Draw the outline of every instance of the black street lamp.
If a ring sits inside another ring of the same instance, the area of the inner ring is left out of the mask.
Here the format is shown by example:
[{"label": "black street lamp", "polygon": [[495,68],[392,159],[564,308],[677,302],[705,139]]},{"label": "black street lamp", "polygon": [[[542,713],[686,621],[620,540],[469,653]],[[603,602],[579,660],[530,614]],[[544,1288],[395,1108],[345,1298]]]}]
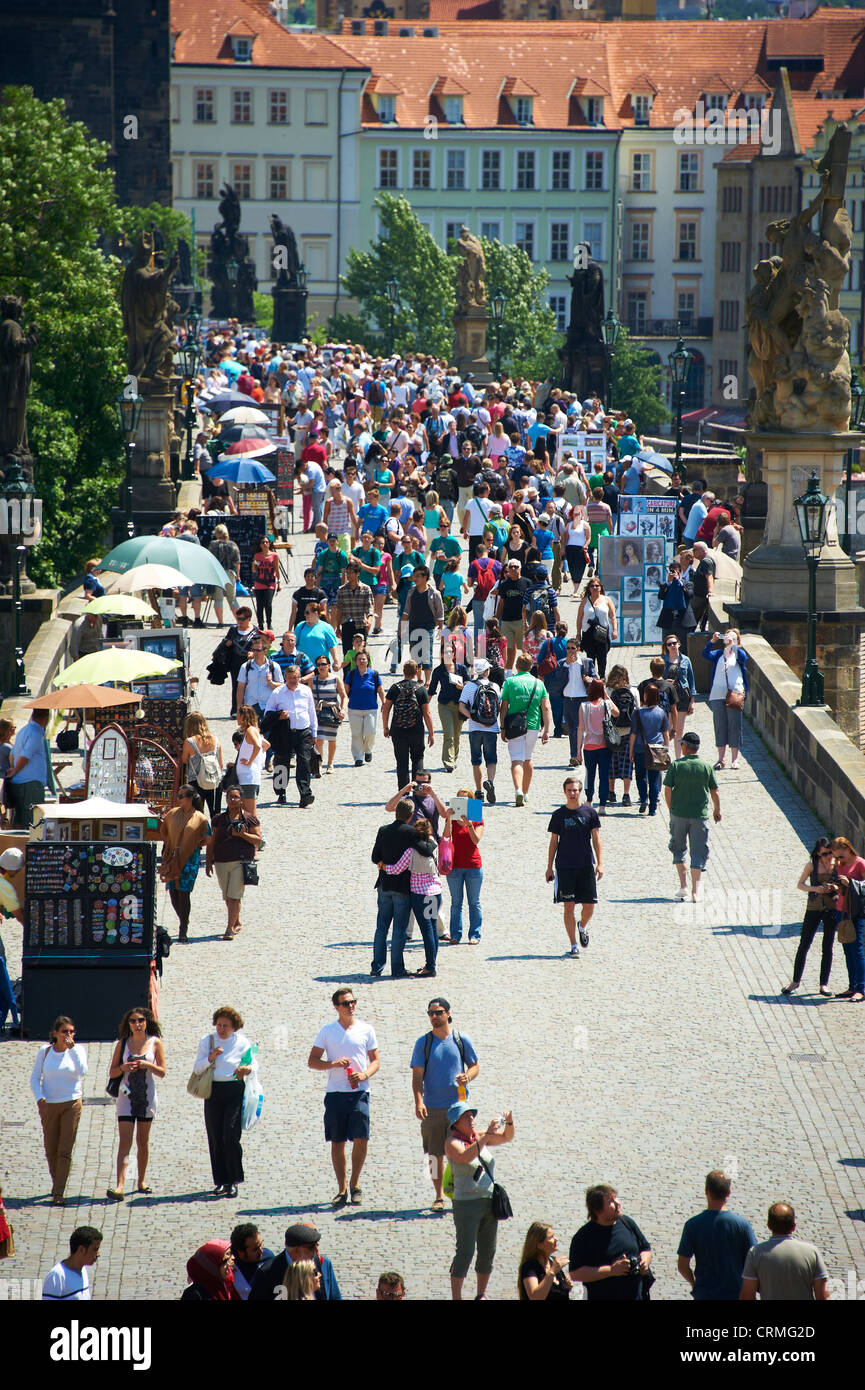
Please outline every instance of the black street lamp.
[{"label": "black street lamp", "polygon": [[816,657],[816,577],[822,549],[825,542],[830,508],[830,499],[821,491],[819,478],[815,470],[810,476],[806,492],[792,502],[809,571],[807,650],[802,682],[800,705],[807,707],[824,705],[824,679],[818,667]]},{"label": "black street lamp", "polygon": [[[851,537],[855,529],[850,522],[850,503],[852,484],[852,472],[854,449],[850,449],[845,452],[845,482],[844,527],[840,542],[843,549],[849,557],[853,548]],[[851,431],[862,432],[865,413],[865,389],[860,382],[854,366],[851,371],[851,404],[850,427]]]},{"label": "black street lamp", "polygon": [[492,297],[492,317],[495,330],[496,343],[495,372],[497,381],[501,380],[501,338],[504,322],[505,309],[507,298],[503,291],[499,288]]},{"label": "black street lamp", "polygon": [[297,274],[297,281],[299,293],[299,310],[297,318],[297,336],[298,341],[303,340],[307,332],[307,297],[308,271],[305,263],[301,262],[298,267]]},{"label": "black street lamp", "polygon": [[686,473],[682,465],[682,408],[684,396],[684,390],[693,357],[692,353],[686,348],[681,334],[674,350],[668,355],[676,413],[676,442],[675,469],[680,475],[683,481],[686,481]]},{"label": "black street lamp", "polygon": [[621,327],[620,322],[611,306],[602,322],[602,332],[607,355],[607,379],[605,397],[606,410],[612,412],[612,397],[611,393],[612,363],[616,344]]},{"label": "black street lamp", "polygon": [[133,510],[132,452],[135,447],[135,439],[143,406],[143,399],[140,395],[128,396],[121,394],[116,400],[115,405],[117,418],[124,435],[125,463],[125,509],[127,538],[132,539],[135,534]]},{"label": "black street lamp", "polygon": [[301,262],[298,267],[297,276],[298,285],[301,292],[305,294],[307,290],[308,276],[308,272],[305,263]]},{"label": "black street lamp", "polygon": [[227,317],[234,317],[236,304],[236,290],[238,282],[239,272],[239,265],[237,259],[231,258],[226,263],[225,270],[227,283],[229,291],[229,312]]},{"label": "black street lamp", "polygon": [[182,477],[187,480],[194,477],[192,450],[192,434],[196,421],[196,414],[194,406],[194,383],[197,375],[201,352],[196,333],[195,337],[189,336],[179,353],[184,377],[185,410],[184,421],[187,436]]},{"label": "black street lamp", "polygon": [[22,614],[21,583],[27,548],[19,542],[23,539],[23,513],[26,499],[34,497],[35,490],[18,463],[13,461],[6,469],[3,497],[7,504],[7,514],[10,519],[17,512],[20,518],[21,534],[10,530],[9,539],[14,548],[14,553],[11,557],[12,564],[14,632],[14,651],[11,684],[9,692],[10,696],[28,695],[32,692],[27,688],[22,637]]},{"label": "black street lamp", "polygon": [[386,290],[389,312],[389,321],[387,355],[392,356],[394,349],[395,325],[395,313],[400,300],[400,289],[398,280],[394,276],[386,282]]}]

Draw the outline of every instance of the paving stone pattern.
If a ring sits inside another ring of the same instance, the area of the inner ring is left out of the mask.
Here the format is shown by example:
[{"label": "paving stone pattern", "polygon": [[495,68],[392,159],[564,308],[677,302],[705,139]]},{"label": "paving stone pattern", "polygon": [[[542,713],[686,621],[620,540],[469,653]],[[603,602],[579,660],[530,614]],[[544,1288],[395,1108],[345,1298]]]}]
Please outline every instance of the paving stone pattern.
[{"label": "paving stone pattern", "polygon": [[[561,914],[544,879],[548,814],[560,803],[567,739],[540,748],[529,804],[516,809],[505,754],[498,778],[499,804],[485,813],[482,945],[441,947],[437,980],[368,980],[375,913],[370,845],[396,784],[390,747],[379,735],[372,764],[355,770],[343,728],[333,775],[314,782],[315,806],[301,812],[293,783],[287,808],[276,808],[268,779],[263,787],[261,887],[247,891],[240,938],[223,942],[224,910],[215,881],[200,875],[194,895],[190,947],[175,946],[166,967],[160,1006],[169,1066],[152,1135],[151,1197],[110,1204],[116,1129],[112,1105],[104,1095],[111,1045],[93,1045],[66,1210],[51,1209],[39,1125],[27,1082],[37,1042],[4,1041],[0,1054],[4,1114],[0,1172],[20,1254],[1,1271],[9,1279],[41,1277],[62,1253],[74,1225],[92,1222],[106,1235],[94,1283],[96,1298],[175,1299],[185,1287],[185,1260],[199,1244],[244,1219],[257,1221],[270,1248],[281,1249],[284,1227],[299,1218],[317,1222],[347,1298],[370,1298],[381,1269],[400,1269],[412,1298],[446,1299],[454,1233],[450,1214],[434,1216],[410,1089],[409,1057],[433,992],[444,992],[480,1054],[481,1073],[472,1091],[483,1125],[508,1106],[516,1113],[516,1140],[498,1151],[497,1170],[514,1203],[515,1220],[502,1225],[490,1298],[513,1299],[521,1242],[532,1219],[550,1221],[564,1249],[584,1217],[583,1191],[591,1182],[611,1181],[655,1248],[656,1298],[685,1298],[675,1255],[682,1222],[702,1208],[703,1176],[713,1166],[734,1172],[734,1203],[764,1239],[767,1204],[784,1197],[797,1208],[800,1235],[820,1246],[833,1277],[865,1276],[862,1134],[865,1130],[860,1061],[865,1010],[817,995],[818,942],[808,962],[805,993],[788,1001],[777,994],[789,976],[804,902],[794,885],[821,826],[750,729],[740,770],[721,773],[723,824],[713,829],[705,904],[677,909],[664,806],[653,820],[616,806],[603,823],[605,871],[588,951],[568,960]],[[361,1209],[329,1210],[335,1183],[322,1133],[324,1077],[306,1067],[317,1028],[334,1017],[329,997],[338,983],[351,983],[379,1038],[383,1068],[372,1084],[372,1134]],[[239,1008],[260,1048],[265,1101],[262,1121],[244,1142],[246,1179],[237,1201],[213,1200],[201,1105],[184,1092],[197,1042],[221,1003]],[[229,690],[203,685],[203,708],[230,749]],[[471,781],[466,738],[453,776],[442,773],[438,740],[428,763],[444,795]],[[193,632],[193,664],[202,677],[218,633]],[[310,539],[297,536],[291,588],[301,583]],[[380,672],[396,609],[385,609],[386,635],[372,643]],[[648,674],[648,649],[626,654],[634,680]],[[693,722],[711,751],[711,718],[701,702]],[[10,960],[19,959],[20,931],[4,925]],[[832,986],[847,987],[842,950],[837,947]],[[169,903],[160,892],[160,920],[177,930]],[[411,969],[423,963],[417,941],[406,956]],[[283,590],[275,610],[286,621],[290,596]],[[577,604],[565,597],[563,611],[573,626]]]}]

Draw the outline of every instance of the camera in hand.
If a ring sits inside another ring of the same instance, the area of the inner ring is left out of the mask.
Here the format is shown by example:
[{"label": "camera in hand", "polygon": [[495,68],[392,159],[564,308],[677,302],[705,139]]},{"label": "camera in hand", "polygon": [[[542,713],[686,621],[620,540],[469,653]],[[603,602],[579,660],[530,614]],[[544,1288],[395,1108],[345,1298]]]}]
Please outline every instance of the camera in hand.
[{"label": "camera in hand", "polygon": [[629,1274],[632,1276],[637,1276],[641,1274],[640,1260],[638,1256],[632,1256],[634,1255],[628,1257],[629,1263]]},{"label": "camera in hand", "polygon": [[243,817],[239,817],[230,821],[230,826],[233,832],[242,833],[245,831],[245,823]]}]

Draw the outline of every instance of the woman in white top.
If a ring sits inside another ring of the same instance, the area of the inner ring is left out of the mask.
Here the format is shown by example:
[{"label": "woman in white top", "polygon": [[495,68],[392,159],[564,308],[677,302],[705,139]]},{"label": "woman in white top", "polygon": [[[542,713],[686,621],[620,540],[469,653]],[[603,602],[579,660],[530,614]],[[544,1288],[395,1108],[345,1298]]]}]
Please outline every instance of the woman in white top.
[{"label": "woman in white top", "polygon": [[497,420],[494,425],[492,433],[487,442],[486,453],[494,468],[498,467],[499,460],[510,446],[510,442],[504,431],[501,421]]},{"label": "woman in white top", "polygon": [[237,724],[244,733],[244,741],[239,750],[236,765],[239,785],[243,802],[243,809],[247,814],[256,815],[256,802],[260,789],[266,751],[270,746],[269,742],[262,737],[258,725],[258,716],[253,706],[243,705],[237,711]]},{"label": "woman in white top", "polygon": [[121,1083],[115,1107],[119,1134],[116,1186],[107,1190],[107,1196],[116,1201],[123,1201],[125,1179],[133,1137],[137,1125],[137,1191],[148,1196],[153,1189],[145,1183],[149,1154],[150,1126],[157,1108],[156,1078],[162,1079],[166,1074],[165,1055],[160,1026],[152,1012],[147,1007],[136,1007],[127,1011],[120,1023],[108,1077]]},{"label": "woman in white top", "polygon": [[242,1109],[245,1079],[251,1069],[249,1062],[244,1063],[243,1057],[251,1047],[250,1041],[243,1031],[243,1020],[240,1014],[230,1007],[222,1007],[213,1014],[214,1033],[210,1033],[201,1039],[193,1067],[194,1073],[203,1074],[213,1064],[213,1082],[211,1096],[203,1102],[215,1196],[237,1197],[237,1184],[244,1181],[241,1140]]},{"label": "woman in white top", "polygon": [[566,540],[566,563],[576,593],[582,580],[588,560],[587,551],[590,542],[591,532],[582,507],[578,505],[573,505],[569,519]]},{"label": "woman in white top", "polygon": [[615,610],[599,579],[593,577],[589,582],[586,592],[580,604],[577,617],[577,626],[580,636],[582,648],[595,663],[600,676],[604,678],[606,674],[607,656],[611,643],[617,641],[617,623]]},{"label": "woman in white top", "polygon": [[64,1195],[82,1107],[82,1080],[87,1072],[87,1057],[85,1048],[75,1043],[75,1024],[68,1016],[60,1016],[55,1020],[49,1035],[49,1043],[39,1050],[30,1079],[31,1089],[36,1099],[43,1131],[44,1148],[52,1180],[52,1205],[65,1206]]},{"label": "woman in white top", "polygon": [[594,677],[595,673],[594,667],[590,659],[580,653],[577,638],[567,640],[566,645],[565,663],[568,677],[563,693],[564,722],[568,732],[570,751],[569,767],[573,768],[579,765],[578,746],[579,711],[587,696],[586,681]]}]

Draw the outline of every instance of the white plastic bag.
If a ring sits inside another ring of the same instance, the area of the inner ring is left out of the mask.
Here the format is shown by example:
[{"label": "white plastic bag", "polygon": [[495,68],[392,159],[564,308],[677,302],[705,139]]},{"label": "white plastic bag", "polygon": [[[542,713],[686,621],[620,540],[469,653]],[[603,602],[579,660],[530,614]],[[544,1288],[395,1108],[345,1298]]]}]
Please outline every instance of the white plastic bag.
[{"label": "white plastic bag", "polygon": [[483,614],[483,620],[485,622],[495,617],[498,595],[495,589],[490,591],[484,603]]},{"label": "white plastic bag", "polygon": [[252,1068],[245,1081],[242,1111],[242,1130],[248,1131],[254,1128],[260,1118],[263,1102],[263,1094],[259,1077],[257,1064],[253,1061]]}]

